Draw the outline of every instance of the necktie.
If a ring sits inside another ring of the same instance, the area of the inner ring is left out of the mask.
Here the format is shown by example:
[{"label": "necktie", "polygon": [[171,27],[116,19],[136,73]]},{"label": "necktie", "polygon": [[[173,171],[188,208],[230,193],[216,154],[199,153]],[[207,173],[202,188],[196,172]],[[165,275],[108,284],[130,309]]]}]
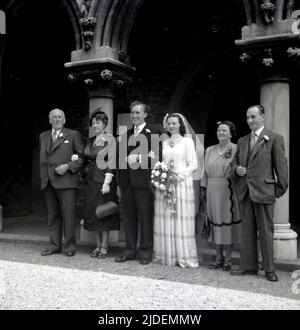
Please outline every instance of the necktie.
[{"label": "necktie", "polygon": [[57,138],[57,134],[56,131],[53,131],[52,134],[52,142],[54,143],[55,142]]},{"label": "necktie", "polygon": [[250,150],[252,151],[256,142],[256,133],[254,132],[251,133],[250,146]]},{"label": "necktie", "polygon": [[137,125],[134,130],[134,136],[136,137],[138,135],[139,131],[139,129]]}]

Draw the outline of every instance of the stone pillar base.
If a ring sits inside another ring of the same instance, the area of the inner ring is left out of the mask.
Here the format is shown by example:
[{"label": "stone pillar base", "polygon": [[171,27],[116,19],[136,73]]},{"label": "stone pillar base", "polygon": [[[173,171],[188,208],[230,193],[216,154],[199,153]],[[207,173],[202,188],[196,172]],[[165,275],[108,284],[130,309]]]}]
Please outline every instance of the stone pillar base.
[{"label": "stone pillar base", "polygon": [[286,223],[288,224],[274,224],[274,258],[277,260],[293,260],[297,259],[297,233],[290,228],[290,223]]},{"label": "stone pillar base", "polygon": [[[80,243],[84,245],[96,246],[96,237],[95,232],[85,230],[83,226],[84,225],[84,221],[83,218],[80,222]],[[119,231],[110,231],[109,236],[109,245],[112,246],[116,246],[120,247],[124,245],[120,242],[119,241]]]}]

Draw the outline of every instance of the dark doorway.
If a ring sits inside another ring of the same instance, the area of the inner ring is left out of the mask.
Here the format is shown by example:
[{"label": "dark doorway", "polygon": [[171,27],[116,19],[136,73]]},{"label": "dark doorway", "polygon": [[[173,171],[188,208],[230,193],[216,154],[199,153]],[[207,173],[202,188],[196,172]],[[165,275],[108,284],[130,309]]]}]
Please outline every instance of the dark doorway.
[{"label": "dark doorway", "polygon": [[48,114],[51,109],[57,107],[69,111],[83,103],[85,96],[68,83],[63,63],[70,61],[70,52],[76,48],[74,33],[70,19],[56,1],[43,1],[42,10],[39,0],[21,2],[7,14],[7,36],[3,57],[1,74],[2,84],[1,116],[0,127],[1,136],[0,141],[1,156],[0,203],[4,206],[4,217],[29,215],[33,213],[38,216],[45,216],[45,210],[44,197],[40,189],[39,168],[39,134],[43,131],[49,129]]}]

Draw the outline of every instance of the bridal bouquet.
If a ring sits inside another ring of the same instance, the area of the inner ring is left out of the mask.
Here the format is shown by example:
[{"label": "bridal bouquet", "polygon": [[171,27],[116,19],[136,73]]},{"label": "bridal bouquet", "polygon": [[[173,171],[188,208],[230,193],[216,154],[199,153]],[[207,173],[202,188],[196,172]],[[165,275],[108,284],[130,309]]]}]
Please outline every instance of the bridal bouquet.
[{"label": "bridal bouquet", "polygon": [[163,193],[166,199],[167,205],[171,207],[171,212],[174,213],[176,212],[176,190],[175,188],[178,181],[178,174],[172,168],[172,166],[169,168],[166,163],[162,162],[157,162],[154,167],[151,174],[151,182],[155,190],[157,190]]}]

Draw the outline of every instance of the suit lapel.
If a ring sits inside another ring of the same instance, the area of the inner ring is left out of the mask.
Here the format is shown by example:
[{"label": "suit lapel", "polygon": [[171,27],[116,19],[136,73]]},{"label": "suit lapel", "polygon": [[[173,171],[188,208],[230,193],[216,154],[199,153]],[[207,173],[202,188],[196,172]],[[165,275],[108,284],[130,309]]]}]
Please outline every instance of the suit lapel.
[{"label": "suit lapel", "polygon": [[241,154],[242,152],[241,159],[241,165],[245,167],[247,166],[248,158],[249,147],[249,143],[250,135],[246,135],[242,143],[244,144],[240,150]]},{"label": "suit lapel", "polygon": [[134,135],[134,126],[129,130],[128,131],[128,138],[133,135]]},{"label": "suit lapel", "polygon": [[59,135],[63,134],[63,136],[62,137],[58,137],[54,143],[52,149],[53,152],[61,143],[63,143],[68,135],[68,131],[64,128],[63,128],[60,133]]},{"label": "suit lapel", "polygon": [[46,133],[44,139],[43,143],[45,144],[47,153],[50,153],[51,149],[51,144],[52,140],[51,133],[52,131],[51,130],[47,132],[47,135]]},{"label": "suit lapel", "polygon": [[[145,131],[147,128],[147,122],[146,124],[143,128],[138,134],[137,137],[140,133],[141,134],[145,135]],[[134,125],[129,131],[129,136],[134,135]]]},{"label": "suit lapel", "polygon": [[263,139],[264,141],[263,135],[264,137],[266,130],[265,132],[265,127],[260,134],[256,143],[253,148],[252,152],[250,156],[249,161],[255,156],[263,144]]}]

